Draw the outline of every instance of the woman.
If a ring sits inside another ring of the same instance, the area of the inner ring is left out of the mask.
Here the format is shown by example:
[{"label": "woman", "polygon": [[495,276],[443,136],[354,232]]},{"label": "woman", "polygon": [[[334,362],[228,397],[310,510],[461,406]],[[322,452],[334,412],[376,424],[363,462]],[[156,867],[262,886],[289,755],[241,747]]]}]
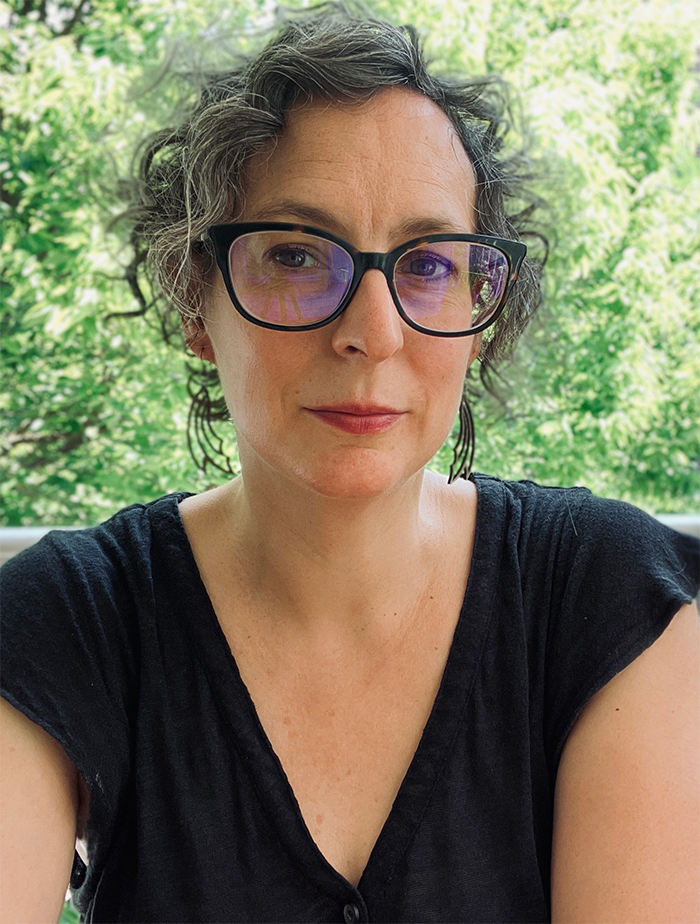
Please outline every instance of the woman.
[{"label": "woman", "polygon": [[572,491],[460,475],[468,461],[458,453],[451,482],[425,470],[460,410],[466,372],[479,355],[495,356],[523,325],[534,284],[532,267],[514,284],[525,252],[502,205],[506,181],[482,103],[427,76],[412,34],[380,24],[320,17],[289,28],[244,71],[213,81],[184,129],[157,140],[147,156],[137,235],[147,239],[194,353],[216,366],[237,435],[242,476],[200,496],[181,494],[127,509],[98,529],[52,536],[8,566],[3,660],[5,873],[4,920],[55,919],[70,872],[75,829],[87,838],[89,865],[73,868],[77,902],[93,921],[697,921],[697,614],[697,546],[632,508]]}]

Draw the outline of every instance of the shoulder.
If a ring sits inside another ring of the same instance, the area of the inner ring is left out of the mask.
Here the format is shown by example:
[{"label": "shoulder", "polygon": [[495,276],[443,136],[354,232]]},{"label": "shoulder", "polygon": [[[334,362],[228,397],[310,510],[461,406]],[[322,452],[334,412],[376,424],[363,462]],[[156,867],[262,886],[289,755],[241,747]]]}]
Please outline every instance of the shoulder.
[{"label": "shoulder", "polygon": [[178,502],[188,494],[182,493],[163,496],[147,504],[135,504],[121,510],[97,526],[78,529],[52,529],[33,545],[20,552],[7,561],[0,571],[3,584],[9,586],[17,582],[29,584],[70,575],[93,579],[104,573],[121,566],[131,567],[149,545],[154,529],[162,528],[165,533],[171,532],[179,525]]},{"label": "shoulder", "polygon": [[594,576],[602,592],[604,575],[614,575],[616,580],[635,580],[643,574],[648,588],[661,585],[681,589],[680,601],[687,601],[697,593],[700,576],[700,540],[671,529],[649,514],[625,502],[596,496],[584,487],[566,488],[543,486],[530,481],[505,481],[476,473],[473,478],[481,504],[485,506],[492,520],[499,518],[526,563],[546,558],[565,572],[570,592],[573,584],[587,582]]},{"label": "shoulder", "polygon": [[[57,676],[67,662],[83,663],[101,654],[105,663],[133,664],[140,621],[144,619],[152,594],[154,575],[167,569],[167,563],[179,560],[168,547],[168,542],[177,543],[186,553],[186,540],[178,516],[176,494],[145,505],[135,505],[121,511],[99,526],[78,530],[52,530],[33,546],[13,557],[0,570],[2,629],[1,640],[5,681],[10,677],[21,678],[23,685],[31,675],[40,684],[42,675],[52,664]],[[27,659],[28,651],[33,651],[33,659]],[[156,543],[163,551],[153,548]]]},{"label": "shoulder", "polygon": [[475,472],[471,477],[477,489],[479,497],[490,504],[499,503],[507,520],[517,519],[521,529],[533,528],[542,529],[548,524],[563,523],[575,538],[593,537],[602,540],[608,535],[637,531],[640,524],[654,523],[653,518],[636,507],[621,501],[599,497],[583,486],[565,487],[544,485],[528,480],[508,481]]},{"label": "shoulder", "polygon": [[551,562],[561,558],[560,550],[566,552],[577,534],[577,523],[581,508],[591,496],[590,491],[582,487],[562,488],[539,485],[530,481],[507,481],[477,473],[471,475],[478,497],[478,510],[477,529],[479,534],[499,535],[509,558],[515,560],[524,575],[537,573],[544,569],[549,571]]}]

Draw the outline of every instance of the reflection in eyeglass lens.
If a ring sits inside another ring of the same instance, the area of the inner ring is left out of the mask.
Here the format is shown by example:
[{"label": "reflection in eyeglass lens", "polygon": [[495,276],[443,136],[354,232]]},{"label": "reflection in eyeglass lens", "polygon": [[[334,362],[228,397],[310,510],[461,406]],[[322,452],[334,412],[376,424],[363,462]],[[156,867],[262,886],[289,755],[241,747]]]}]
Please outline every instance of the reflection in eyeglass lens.
[{"label": "reflection in eyeglass lens", "polygon": [[353,274],[352,258],[340,246],[321,238],[297,233],[266,231],[245,235],[235,241],[229,253],[230,269],[234,289],[241,303],[248,313],[266,322],[292,326],[312,323],[325,319],[339,306],[351,283]]},{"label": "reflection in eyeglass lens", "polygon": [[461,241],[430,242],[404,254],[396,265],[394,279],[401,304],[410,318],[426,329],[440,331],[453,331],[466,330],[487,320],[498,307],[508,276],[508,265],[505,256],[494,248],[486,245]]}]

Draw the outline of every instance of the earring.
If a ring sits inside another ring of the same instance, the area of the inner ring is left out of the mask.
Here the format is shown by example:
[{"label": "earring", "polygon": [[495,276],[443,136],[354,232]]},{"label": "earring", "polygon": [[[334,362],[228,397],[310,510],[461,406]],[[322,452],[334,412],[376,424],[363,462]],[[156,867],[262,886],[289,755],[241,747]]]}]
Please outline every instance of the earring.
[{"label": "earring", "polygon": [[459,477],[467,479],[471,471],[473,465],[475,446],[475,434],[473,416],[466,395],[463,395],[460,403],[459,422],[459,433],[453,451],[453,460],[449,471],[448,484],[452,484]]},{"label": "earring", "polygon": [[188,390],[190,398],[190,405],[187,423],[187,441],[190,454],[198,468],[205,473],[210,466],[228,475],[237,475],[239,471],[235,460],[228,456],[223,439],[217,431],[216,424],[224,421],[230,428],[231,424],[229,412],[222,394],[215,394],[218,387],[218,372],[207,363],[201,370],[188,365]]}]

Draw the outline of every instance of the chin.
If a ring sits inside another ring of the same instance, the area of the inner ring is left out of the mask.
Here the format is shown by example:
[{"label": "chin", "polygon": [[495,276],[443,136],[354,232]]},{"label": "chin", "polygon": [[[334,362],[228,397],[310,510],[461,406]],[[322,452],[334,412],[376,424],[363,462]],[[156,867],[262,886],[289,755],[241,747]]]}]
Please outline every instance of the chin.
[{"label": "chin", "polygon": [[354,452],[352,459],[328,459],[314,466],[312,471],[300,474],[309,488],[325,497],[341,499],[369,499],[389,493],[403,485],[423,470],[423,464],[416,468],[415,464],[409,468],[382,454],[371,450]]},{"label": "chin", "polygon": [[392,493],[411,482],[420,474],[435,452],[417,453],[401,452],[395,443],[383,449],[353,446],[337,447],[316,452],[311,446],[295,446],[292,451],[284,451],[280,445],[252,446],[238,433],[239,456],[244,479],[257,480],[256,473],[261,474],[265,492],[281,489],[286,493],[295,488],[312,493],[320,497],[350,500],[367,500]]}]

